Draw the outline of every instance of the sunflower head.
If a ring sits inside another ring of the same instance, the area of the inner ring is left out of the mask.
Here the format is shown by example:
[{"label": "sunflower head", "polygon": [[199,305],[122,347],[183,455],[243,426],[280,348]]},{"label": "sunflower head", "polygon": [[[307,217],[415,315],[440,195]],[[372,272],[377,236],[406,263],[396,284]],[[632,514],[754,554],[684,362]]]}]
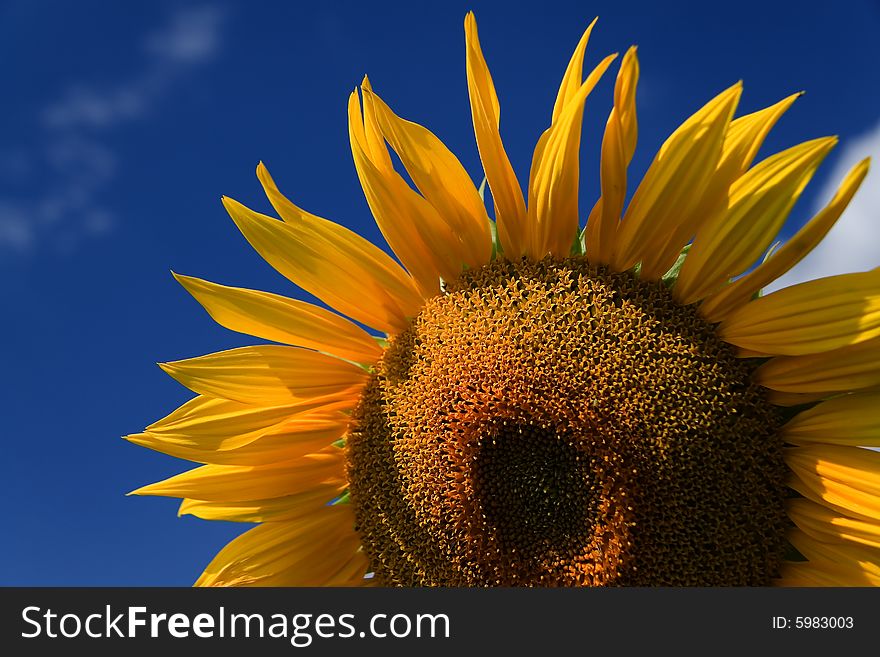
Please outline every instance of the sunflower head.
[{"label": "sunflower head", "polygon": [[[853,168],[830,203],[779,249],[767,252],[795,202],[837,139],[815,138],[753,163],[764,138],[798,95],[737,118],[741,83],[723,90],[672,132],[629,198],[627,171],[637,143],[636,93],[640,67],[634,46],[621,59],[600,151],[600,193],[584,221],[579,214],[579,153],[586,100],[616,58],[610,55],[584,76],[583,65],[593,23],[586,29],[564,73],[547,128],[537,140],[524,193],[500,139],[500,103],[470,13],[465,19],[467,80],[476,141],[495,211],[490,219],[480,191],[454,155],[426,128],[398,117],[365,80],[349,99],[349,133],[354,163],[369,206],[396,259],[342,226],[304,211],[283,196],[262,163],[256,172],[280,221],[224,197],[224,205],[248,241],[279,272],[327,305],[319,306],[278,295],[177,277],[220,325],[270,342],[162,365],[198,396],[129,441],[198,463],[202,466],[135,492],[181,497],[181,512],[205,518],[259,523],[220,551],[197,582],[203,585],[598,586],[613,585],[855,585],[880,583],[880,455],[864,447],[880,446],[880,270],[816,280],[762,296],[760,291],[804,257],[834,225],[867,173],[867,160]],[[389,146],[405,168],[412,185],[395,169]]]}]

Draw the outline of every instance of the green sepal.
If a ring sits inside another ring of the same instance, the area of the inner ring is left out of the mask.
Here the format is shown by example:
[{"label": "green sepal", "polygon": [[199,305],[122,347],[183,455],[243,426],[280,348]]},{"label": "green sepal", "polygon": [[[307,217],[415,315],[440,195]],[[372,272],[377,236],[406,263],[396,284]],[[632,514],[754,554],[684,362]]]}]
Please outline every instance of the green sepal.
[{"label": "green sepal", "polygon": [[782,244],[781,240],[774,242],[767,251],[763,259],[762,260],[761,265],[768,261],[779,248]]},{"label": "green sepal", "polygon": [[387,338],[382,338],[377,336],[373,336],[376,341],[380,347],[385,348],[387,348],[389,343],[388,342]]},{"label": "green sepal", "polygon": [[691,244],[687,244],[682,249],[672,267],[662,276],[661,280],[663,284],[670,288],[675,284],[685,261],[687,255],[691,247]]},{"label": "green sepal", "polygon": [[490,219],[489,221],[492,244],[492,249],[491,260],[495,260],[500,255],[504,253],[500,243],[498,236],[497,223]]},{"label": "green sepal", "polygon": [[350,504],[350,493],[347,488],[344,493],[330,502],[329,504],[333,506],[341,504]]},{"label": "green sepal", "polygon": [[576,231],[572,245],[570,251],[572,255],[579,256],[583,256],[585,253],[584,231]]},{"label": "green sepal", "polygon": [[[490,218],[489,223],[492,245],[491,260],[495,260],[498,256],[504,253],[499,241],[497,227],[497,223]],[[478,188],[478,194],[485,205],[485,193],[487,185],[487,177],[484,175],[481,183]]]},{"label": "green sepal", "polygon": [[[777,241],[769,248],[762,260],[761,265],[768,261],[783,243],[781,241]],[[764,292],[762,288],[752,294],[751,300],[755,300],[763,296]]]},{"label": "green sepal", "polygon": [[346,441],[344,437],[332,442],[331,444],[335,447],[340,448],[344,448],[346,444]]}]

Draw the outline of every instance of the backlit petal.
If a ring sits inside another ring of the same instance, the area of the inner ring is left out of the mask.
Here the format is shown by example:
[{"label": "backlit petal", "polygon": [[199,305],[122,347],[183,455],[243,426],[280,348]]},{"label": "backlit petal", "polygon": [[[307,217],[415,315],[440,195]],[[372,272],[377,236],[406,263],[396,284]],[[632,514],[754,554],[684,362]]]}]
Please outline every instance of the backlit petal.
[{"label": "backlit petal", "polygon": [[871,580],[862,573],[848,569],[844,569],[832,563],[827,562],[811,563],[796,562],[783,564],[780,579],[774,581],[775,586],[790,587],[844,587],[877,586]]},{"label": "backlit petal", "polygon": [[694,191],[706,189],[710,184],[721,156],[725,134],[742,92],[742,83],[738,83],[717,96],[682,124],[666,141],[660,149],[631,200],[620,226],[610,264],[618,271],[628,270],[638,262],[643,262],[643,270],[664,273],[675,261],[683,245],[688,242],[705,216],[696,211],[701,201],[701,195]]},{"label": "backlit petal", "polygon": [[516,258],[526,253],[527,228],[525,203],[522,191],[504,148],[499,132],[500,114],[499,103],[493,82],[482,52],[478,36],[476,21],[472,11],[465,18],[466,46],[466,68],[471,110],[477,144],[494,203],[498,234],[503,251],[508,258]]},{"label": "backlit petal", "polygon": [[341,505],[323,509],[297,521],[267,523],[250,530],[230,543],[213,559],[197,582],[195,586],[328,586],[342,573],[348,575],[353,560],[362,568],[362,575],[366,570],[366,561],[359,552],[359,539],[353,528],[354,518],[351,508]]},{"label": "backlit petal", "polygon": [[154,433],[149,431],[125,437],[131,442],[173,456],[201,463],[229,465],[259,465],[292,460],[304,455],[320,451],[344,435],[350,422],[349,416],[342,413],[321,411],[300,414],[260,431],[242,434],[226,431],[219,432],[213,435],[196,435],[185,433]]},{"label": "backlit petal", "polygon": [[867,174],[869,166],[869,159],[865,159],[850,170],[831,201],[778,250],[752,271],[705,299],[699,308],[699,312],[709,321],[716,322],[721,320],[736,308],[748,302],[756,293],[788,271],[819,244],[846,208]]},{"label": "backlit petal", "polygon": [[205,465],[133,491],[133,495],[147,495],[197,499],[209,501],[228,502],[260,500],[297,494],[325,485],[341,485],[344,481],[344,451],[333,446],[319,453],[310,454],[296,460],[256,466],[220,465]]},{"label": "backlit petal", "polygon": [[825,138],[804,143],[767,158],[740,178],[730,187],[727,208],[710,219],[699,229],[679,275],[673,291],[677,300],[684,305],[692,303],[721,288],[732,278],[742,273],[752,265],[768,247],[784,223],[791,209],[821,162],[837,142],[836,138]]},{"label": "backlit petal", "polygon": [[[458,275],[465,257],[458,239],[454,237],[448,225],[430,204],[409,186],[393,168],[385,143],[378,131],[370,104],[365,105],[363,115],[356,90],[349,97],[349,135],[354,162],[366,198],[378,226],[389,245],[415,280],[424,297],[430,297],[439,293],[439,280],[441,276],[447,280]],[[363,84],[369,89],[366,77]]]},{"label": "backlit petal", "polygon": [[796,550],[808,559],[810,563],[828,563],[833,564],[838,568],[852,572],[854,577],[863,577],[866,585],[880,585],[880,553],[875,549],[864,546],[849,545],[838,542],[828,542],[820,541],[800,530],[794,529],[787,532],[787,538]]},{"label": "backlit petal", "polygon": [[860,544],[875,548],[880,549],[880,524],[873,522],[848,517],[825,506],[803,498],[789,500],[787,505],[788,515],[800,529],[822,541],[840,541]]},{"label": "backlit petal", "polygon": [[722,162],[731,161],[733,177],[739,177],[748,170],[757,154],[767,135],[779,119],[804,92],[800,92],[791,95],[775,104],[761,110],[739,117],[731,122],[725,137],[722,155]]},{"label": "backlit petal", "polygon": [[714,173],[705,180],[705,186],[692,190],[693,203],[687,210],[683,210],[676,229],[667,236],[661,236],[652,254],[642,261],[640,277],[649,280],[660,280],[674,264],[686,242],[713,217],[723,212],[728,205],[728,194],[731,184],[745,172],[771,127],[796,97],[795,95],[771,107],[735,120],[728,125]]},{"label": "backlit petal", "polygon": [[[400,266],[384,252],[344,227],[303,212],[298,221],[292,204],[284,205],[279,194],[273,198],[278,207],[286,208],[287,221],[279,221],[252,211],[232,199],[224,198],[222,203],[246,238],[265,260],[283,275],[343,314],[371,327],[392,333],[403,330],[408,324],[407,318],[416,316],[423,300],[412,280]],[[260,167],[259,172],[268,191],[274,189],[264,168]]]},{"label": "backlit petal", "polygon": [[570,59],[560,85],[554,105],[552,116],[552,123],[556,124],[565,109],[576,97],[581,87],[585,54],[591,33],[597,22],[598,16],[590,24],[584,32]]},{"label": "backlit petal", "polygon": [[372,103],[378,124],[384,137],[395,151],[418,189],[450,226],[454,235],[459,239],[467,258],[464,262],[471,268],[477,268],[490,261],[492,250],[491,230],[485,207],[471,179],[457,159],[435,135],[422,126],[396,116],[382,100],[368,89],[363,88],[364,102]]},{"label": "backlit petal", "polygon": [[216,322],[229,329],[261,338],[291,345],[310,348],[353,361],[371,364],[378,359],[382,351],[375,339],[363,330],[349,321],[325,309],[305,302],[266,292],[220,285],[200,279],[175,274],[175,278],[207,311]]},{"label": "backlit petal", "polygon": [[319,400],[279,406],[250,405],[219,398],[204,396],[198,396],[184,404],[168,415],[148,426],[146,430],[156,434],[171,434],[201,437],[224,435],[247,436],[264,432],[268,428],[305,413],[318,409],[326,413],[350,408],[341,402],[328,405]]},{"label": "backlit petal", "polygon": [[259,500],[231,501],[209,501],[187,498],[183,499],[179,508],[178,515],[191,515],[208,520],[218,520],[236,522],[269,522],[288,521],[308,516],[325,508],[344,491],[344,487],[337,484],[324,484],[298,494]]},{"label": "backlit petal", "polygon": [[592,263],[606,264],[610,261],[623,208],[627,189],[627,169],[635,150],[638,130],[636,113],[635,96],[639,73],[639,66],[635,45],[624,56],[615,86],[614,105],[607,121],[601,149],[600,182],[601,195],[590,215],[586,229],[586,254]]},{"label": "backlit petal", "polygon": [[579,152],[584,104],[587,97],[617,55],[608,56],[592,71],[578,91],[570,100],[551,127],[545,132],[534,154],[529,189],[528,215],[531,232],[530,245],[531,258],[540,259],[549,253],[559,257],[567,257],[579,231],[578,196],[579,174]]},{"label": "backlit petal", "polygon": [[777,291],[746,304],[729,315],[719,326],[719,335],[723,340],[744,348],[777,355],[799,355],[812,354],[866,341],[880,335],[880,269],[862,273],[846,274],[810,281]]},{"label": "backlit petal", "polygon": [[284,405],[319,399],[330,402],[356,398],[369,375],[364,369],[345,361],[313,351],[290,347],[266,345],[233,349],[190,359],[161,364],[162,370],[196,393],[227,399],[245,404]]},{"label": "backlit petal", "polygon": [[804,447],[786,448],[785,457],[795,476],[788,484],[807,498],[848,514],[880,521],[880,453],[867,449],[819,445],[812,445]]}]

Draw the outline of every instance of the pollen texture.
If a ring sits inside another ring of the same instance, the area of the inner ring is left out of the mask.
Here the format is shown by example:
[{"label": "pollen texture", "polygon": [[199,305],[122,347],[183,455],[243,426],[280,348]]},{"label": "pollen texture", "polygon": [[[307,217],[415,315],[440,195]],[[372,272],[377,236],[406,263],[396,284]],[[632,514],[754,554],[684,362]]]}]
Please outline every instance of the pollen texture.
[{"label": "pollen texture", "polygon": [[347,469],[358,532],[377,578],[384,584],[404,586],[767,585],[777,573],[786,545],[785,478],[778,413],[750,377],[756,363],[738,358],[693,308],[678,305],[664,285],[590,266],[583,258],[537,262],[500,260],[466,273],[426,304],[407,330],[392,339],[355,411],[347,445]]}]

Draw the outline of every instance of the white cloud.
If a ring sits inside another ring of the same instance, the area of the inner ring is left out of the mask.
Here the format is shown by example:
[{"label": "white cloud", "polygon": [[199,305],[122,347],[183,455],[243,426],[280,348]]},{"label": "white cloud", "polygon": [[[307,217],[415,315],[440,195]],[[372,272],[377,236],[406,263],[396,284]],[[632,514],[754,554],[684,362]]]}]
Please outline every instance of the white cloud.
[{"label": "white cloud", "polygon": [[[38,141],[43,143],[32,148],[0,151],[0,184],[17,192],[0,195],[0,247],[25,251],[47,232],[63,226],[65,249],[76,243],[80,237],[105,233],[112,228],[114,214],[101,203],[101,194],[124,163],[108,144],[112,142],[111,129],[119,129],[136,120],[142,120],[168,96],[173,87],[219,53],[225,12],[216,7],[178,9],[161,29],[143,38],[144,64],[127,78],[105,87],[99,87],[83,82],[73,84],[41,113],[42,129]],[[37,195],[20,192],[29,186],[40,188]]]},{"label": "white cloud", "polygon": [[832,197],[848,171],[857,163],[869,155],[872,159],[872,167],[852,201],[841,217],[822,242],[794,268],[767,288],[772,290],[830,275],[868,270],[880,266],[880,121],[875,126],[860,136],[845,143],[817,198],[818,202],[814,210],[819,211]]},{"label": "white cloud", "polygon": [[10,201],[0,200],[0,248],[6,246],[21,250],[30,247],[33,240],[33,236],[28,217],[23,209]]},{"label": "white cloud", "polygon": [[113,86],[101,88],[80,84],[72,85],[63,97],[45,109],[43,116],[46,125],[52,128],[71,128],[80,126],[99,128],[106,128],[142,117],[166,95],[176,81],[190,73],[193,67],[211,59],[219,51],[224,12],[215,6],[179,10],[162,29],[146,36],[142,44],[148,56],[148,64],[140,73]]},{"label": "white cloud", "polygon": [[220,30],[225,13],[217,7],[202,7],[182,11],[174,16],[169,26],[164,30],[149,36],[145,43],[147,50],[166,60],[176,63],[198,63],[211,58],[219,50]]},{"label": "white cloud", "polygon": [[145,111],[150,94],[145,92],[138,81],[117,89],[99,91],[85,87],[75,86],[71,88],[63,99],[47,107],[42,115],[48,127],[56,129],[70,128],[82,125],[97,127],[109,127],[122,122],[140,117]]}]

